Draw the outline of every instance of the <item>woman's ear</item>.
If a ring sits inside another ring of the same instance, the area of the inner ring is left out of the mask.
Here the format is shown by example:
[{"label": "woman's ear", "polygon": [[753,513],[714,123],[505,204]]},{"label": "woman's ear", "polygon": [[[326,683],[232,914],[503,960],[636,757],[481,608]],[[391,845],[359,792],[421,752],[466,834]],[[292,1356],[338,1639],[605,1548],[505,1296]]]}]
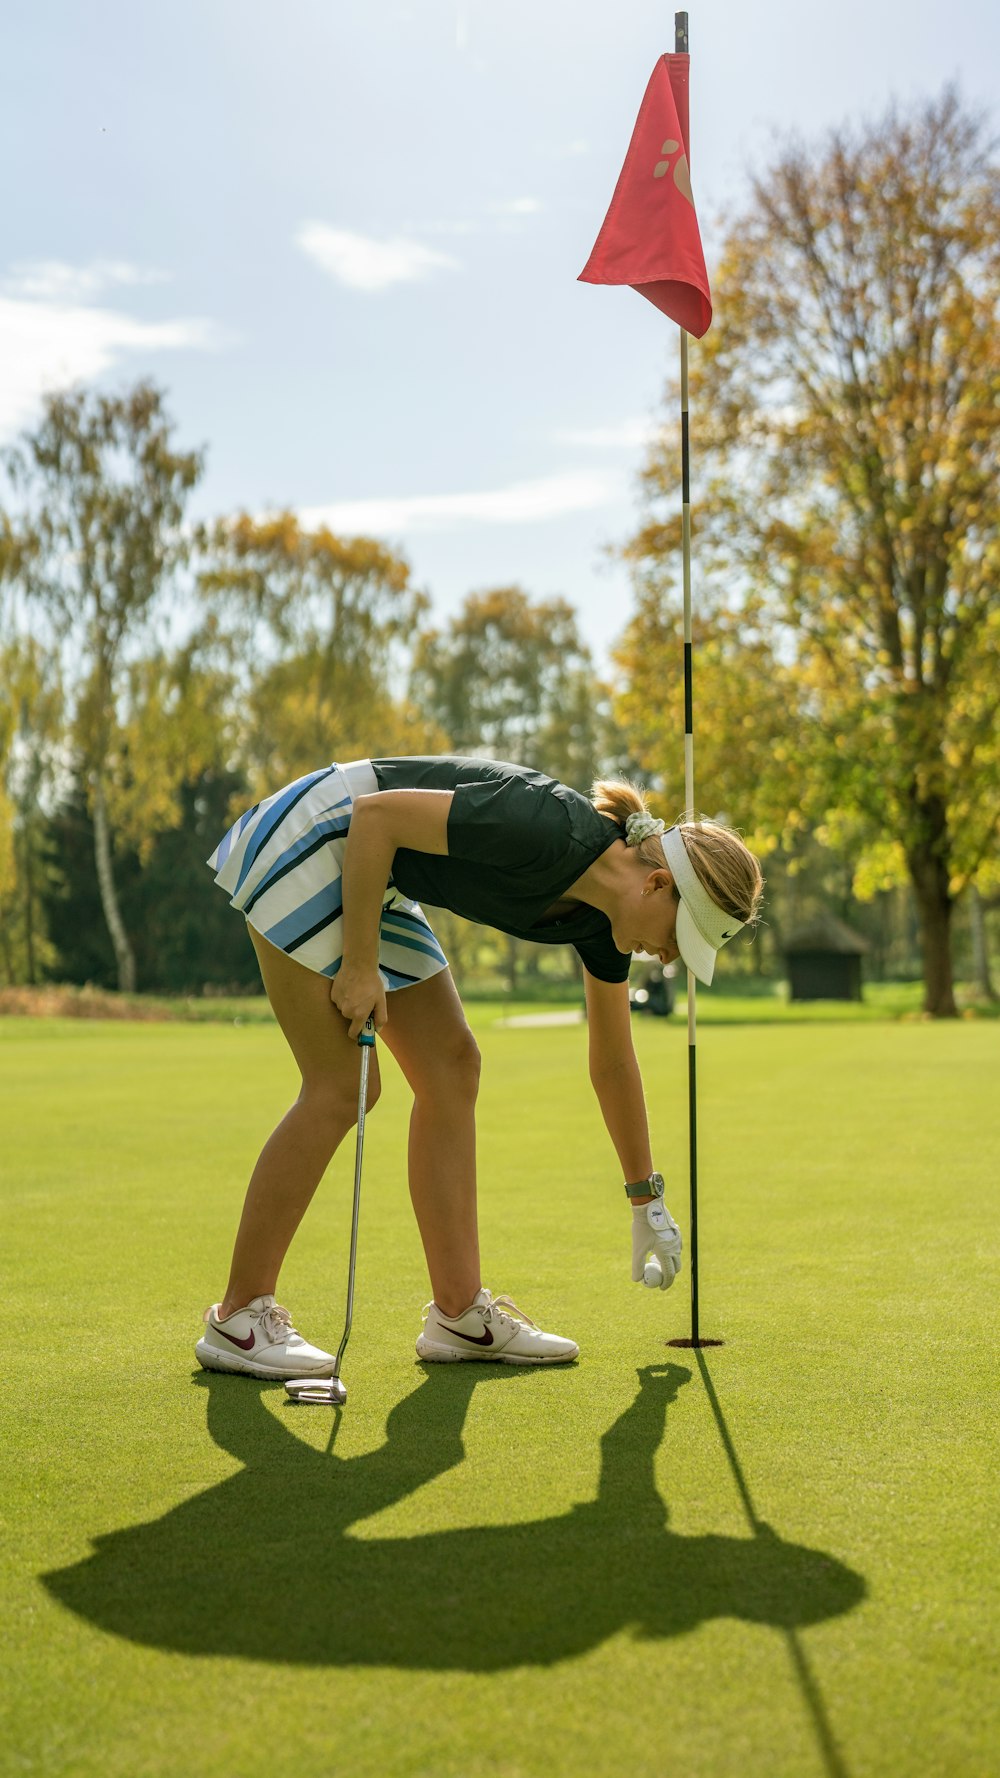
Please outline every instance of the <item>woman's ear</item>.
[{"label": "woman's ear", "polygon": [[646,878],[644,886],[641,892],[643,896],[666,890],[675,890],[674,880],[671,871],[665,867],[653,869]]}]

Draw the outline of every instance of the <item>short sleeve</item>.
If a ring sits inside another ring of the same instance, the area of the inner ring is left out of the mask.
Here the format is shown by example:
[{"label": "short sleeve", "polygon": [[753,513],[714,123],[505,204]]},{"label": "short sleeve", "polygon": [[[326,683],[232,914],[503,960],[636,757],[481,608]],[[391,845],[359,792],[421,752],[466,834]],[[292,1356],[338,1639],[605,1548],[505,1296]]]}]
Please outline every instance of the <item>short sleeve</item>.
[{"label": "short sleeve", "polygon": [[625,982],[628,978],[631,962],[630,955],[619,952],[613,941],[609,930],[607,934],[575,943],[574,948],[588,972],[598,980],[613,983]]},{"label": "short sleeve", "polygon": [[566,806],[544,786],[535,786],[519,778],[464,782],[456,785],[448,818],[448,855],[509,871],[544,870],[567,858],[572,842]]}]

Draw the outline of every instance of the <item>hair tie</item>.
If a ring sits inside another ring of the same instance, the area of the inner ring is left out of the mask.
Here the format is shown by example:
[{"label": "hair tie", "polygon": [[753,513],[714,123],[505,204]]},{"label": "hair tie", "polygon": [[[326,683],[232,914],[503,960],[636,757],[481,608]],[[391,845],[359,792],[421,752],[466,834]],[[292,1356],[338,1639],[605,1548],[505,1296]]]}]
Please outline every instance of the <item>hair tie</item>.
[{"label": "hair tie", "polygon": [[654,818],[646,811],[632,812],[626,819],[625,824],[626,844],[630,847],[638,847],[649,837],[661,835],[666,831],[665,821]]}]

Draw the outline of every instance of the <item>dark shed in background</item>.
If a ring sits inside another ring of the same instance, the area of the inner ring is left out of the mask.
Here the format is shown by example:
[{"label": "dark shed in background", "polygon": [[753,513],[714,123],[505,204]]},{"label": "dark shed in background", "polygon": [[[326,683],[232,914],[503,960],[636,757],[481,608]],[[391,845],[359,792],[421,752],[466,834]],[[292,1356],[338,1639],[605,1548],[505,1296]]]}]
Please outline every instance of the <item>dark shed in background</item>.
[{"label": "dark shed in background", "polygon": [[867,942],[831,914],[823,913],[790,933],[784,945],[791,1000],[837,999],[861,1001],[862,997],[862,957],[869,948]]}]

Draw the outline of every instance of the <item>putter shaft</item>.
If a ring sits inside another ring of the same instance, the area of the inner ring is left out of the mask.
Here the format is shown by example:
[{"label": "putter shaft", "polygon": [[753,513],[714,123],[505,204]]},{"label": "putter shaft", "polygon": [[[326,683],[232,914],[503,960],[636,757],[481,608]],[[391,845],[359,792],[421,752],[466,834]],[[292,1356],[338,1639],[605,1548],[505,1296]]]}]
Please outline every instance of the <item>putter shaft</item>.
[{"label": "putter shaft", "polygon": [[358,1108],[354,1189],[345,1328],[336,1357],[334,1377],[339,1379],[341,1363],[348,1341],[352,1325],[356,1259],[367,1091],[371,1052],[374,1042],[374,1026],[369,1018],[359,1040],[361,1047],[361,1063]]},{"label": "putter shaft", "polygon": [[354,1187],[345,1326],[335,1360],[333,1376],[329,1378],[299,1378],[285,1381],[286,1391],[295,1401],[337,1406],[346,1403],[346,1389],[340,1378],[340,1369],[352,1326],[366,1103],[371,1053],[375,1042],[374,1021],[369,1017],[358,1039],[361,1055],[358,1107]]}]

